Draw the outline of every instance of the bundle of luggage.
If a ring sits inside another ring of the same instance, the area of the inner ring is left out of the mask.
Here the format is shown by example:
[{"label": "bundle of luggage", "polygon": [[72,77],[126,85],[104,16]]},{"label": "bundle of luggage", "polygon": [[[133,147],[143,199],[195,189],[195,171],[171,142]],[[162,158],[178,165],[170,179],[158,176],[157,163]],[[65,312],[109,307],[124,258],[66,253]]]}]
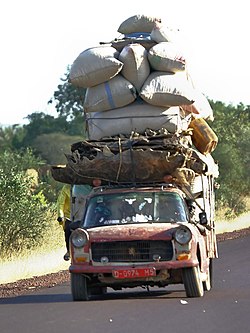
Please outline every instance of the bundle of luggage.
[{"label": "bundle of luggage", "polygon": [[[187,61],[177,41],[175,32],[163,24],[160,18],[143,15],[135,15],[122,22],[117,31],[122,34],[120,38],[85,50],[76,58],[71,67],[70,74],[70,82],[76,87],[85,88],[86,92],[83,104],[88,133],[88,140],[77,146],[72,145],[72,156],[67,156],[69,169],[82,177],[98,177],[106,180],[126,182],[131,176],[131,168],[134,168],[133,176],[136,181],[145,181],[162,179],[163,174],[172,173],[174,169],[180,167],[191,168],[191,164],[186,161],[194,159],[195,154],[192,150],[192,145],[203,154],[209,154],[215,149],[217,142],[217,137],[205,120],[213,120],[213,111],[206,97],[193,84],[188,69]],[[181,141],[171,146],[171,150],[168,145],[158,146],[157,150],[152,149],[148,141],[146,150],[136,147],[136,135],[144,137],[147,142],[149,131],[158,137],[160,130],[162,138],[169,141],[170,136]],[[96,147],[98,153],[90,157],[88,149],[91,145]],[[188,136],[192,139],[188,141],[188,149],[182,138]],[[117,152],[112,152],[111,145],[120,145]],[[130,149],[126,149],[125,140],[130,143]],[[183,149],[179,151],[180,143]],[[196,154],[195,161],[199,159]]]},{"label": "bundle of luggage", "polygon": [[52,169],[52,174],[62,179],[67,177],[67,182],[77,184],[92,184],[93,179],[100,179],[103,184],[111,182],[114,183],[126,183],[137,182],[141,183],[158,182],[162,182],[165,176],[170,175],[176,175],[176,171],[181,169],[190,170],[185,174],[189,177],[206,172],[207,168],[206,163],[201,159],[199,154],[189,146],[190,138],[188,131],[178,134],[159,134],[155,133],[148,133],[147,136],[135,134],[129,138],[112,138],[95,141],[86,140],[73,144],[71,148],[72,153],[66,156],[68,160],[67,167],[63,168],[59,166]]}]

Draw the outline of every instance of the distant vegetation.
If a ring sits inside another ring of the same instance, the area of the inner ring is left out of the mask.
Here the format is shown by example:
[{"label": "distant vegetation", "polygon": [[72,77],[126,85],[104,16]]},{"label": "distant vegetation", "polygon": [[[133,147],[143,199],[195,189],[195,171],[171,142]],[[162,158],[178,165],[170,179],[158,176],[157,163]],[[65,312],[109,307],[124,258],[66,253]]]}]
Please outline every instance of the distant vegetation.
[{"label": "distant vegetation", "polygon": [[236,107],[219,102],[209,101],[214,111],[214,116],[215,120],[210,125],[216,133],[219,139],[217,148],[215,150],[212,155],[219,164],[220,175],[218,181],[220,185],[220,188],[217,193],[217,203],[220,208],[226,209],[226,217],[234,217],[247,210],[247,198],[249,197],[250,189],[250,179],[249,175],[250,155],[249,147],[250,137],[250,106],[245,106],[241,103]]},{"label": "distant vegetation", "polygon": [[22,153],[7,151],[1,152],[0,157],[0,246],[0,253],[5,256],[11,255],[13,252],[17,253],[24,249],[28,249],[42,243],[43,236],[46,232],[48,225],[47,221],[51,218],[50,206],[42,192],[39,188],[37,174],[36,170],[39,166],[40,162],[28,149]]},{"label": "distant vegetation", "polygon": [[[49,103],[55,103],[58,114],[56,118],[37,111],[27,116],[29,123],[21,126],[17,125],[0,128],[0,243],[0,251],[6,251],[19,250],[21,245],[29,247],[42,240],[43,233],[48,226],[48,222],[55,211],[55,201],[61,184],[53,180],[48,170],[51,164],[66,164],[66,159],[64,154],[69,152],[71,144],[81,140],[86,137],[85,128],[85,119],[82,110],[82,103],[86,90],[77,90],[67,81],[68,73],[66,73],[53,97]],[[218,181],[220,188],[217,192],[217,208],[224,210],[227,217],[237,216],[248,209],[246,199],[249,195],[250,185],[249,171],[250,113],[250,106],[238,105],[226,105],[222,102],[209,100],[214,112],[214,122],[209,123],[219,138],[218,146],[212,155],[219,162],[220,174]],[[26,174],[27,169],[35,169],[38,173],[38,184],[34,186],[32,178]]]}]

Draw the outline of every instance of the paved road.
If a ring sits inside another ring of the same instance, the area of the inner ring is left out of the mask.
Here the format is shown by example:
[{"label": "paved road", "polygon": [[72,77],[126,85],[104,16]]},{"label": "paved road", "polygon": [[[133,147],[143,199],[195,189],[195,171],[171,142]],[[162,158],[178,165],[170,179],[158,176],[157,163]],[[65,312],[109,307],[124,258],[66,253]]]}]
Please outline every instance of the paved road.
[{"label": "paved road", "polygon": [[245,333],[250,332],[250,265],[249,261],[250,249],[250,237],[226,241],[219,244],[219,250],[220,258],[215,261],[214,270],[214,288],[202,298],[190,299],[186,298],[182,285],[160,289],[154,289],[149,293],[139,288],[121,292],[110,292],[101,299],[97,299],[87,302],[72,302],[69,285],[67,284],[37,291],[28,295],[4,299],[0,299],[0,333],[7,333],[23,332],[42,333],[86,332],[91,333],[147,333],[151,332],[192,333],[200,332],[205,333]]}]

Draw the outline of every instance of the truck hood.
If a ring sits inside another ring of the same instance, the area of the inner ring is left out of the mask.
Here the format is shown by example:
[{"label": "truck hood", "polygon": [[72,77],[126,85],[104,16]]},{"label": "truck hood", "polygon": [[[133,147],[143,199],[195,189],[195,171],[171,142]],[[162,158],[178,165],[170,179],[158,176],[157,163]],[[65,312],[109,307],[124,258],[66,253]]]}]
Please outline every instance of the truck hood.
[{"label": "truck hood", "polygon": [[174,223],[141,223],[139,224],[131,224],[110,226],[106,226],[98,227],[87,229],[90,239],[90,241],[104,241],[127,240],[136,240],[138,239],[143,240],[147,240],[151,239],[152,240],[163,239],[168,240],[172,239],[173,234],[175,230],[180,224]]}]

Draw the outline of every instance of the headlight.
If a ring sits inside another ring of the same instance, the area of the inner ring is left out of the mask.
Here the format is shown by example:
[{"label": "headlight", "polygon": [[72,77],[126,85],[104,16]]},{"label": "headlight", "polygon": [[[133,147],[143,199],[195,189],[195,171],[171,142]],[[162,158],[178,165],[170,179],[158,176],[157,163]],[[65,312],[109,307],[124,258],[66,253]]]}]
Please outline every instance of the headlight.
[{"label": "headlight", "polygon": [[76,229],[71,235],[71,242],[75,248],[76,247],[79,248],[79,247],[83,247],[88,241],[88,235],[85,231],[81,229]]},{"label": "headlight", "polygon": [[186,244],[190,241],[192,237],[192,233],[191,233],[190,229],[184,226],[182,226],[178,228],[177,229],[175,232],[174,237],[177,242],[182,245]]}]

